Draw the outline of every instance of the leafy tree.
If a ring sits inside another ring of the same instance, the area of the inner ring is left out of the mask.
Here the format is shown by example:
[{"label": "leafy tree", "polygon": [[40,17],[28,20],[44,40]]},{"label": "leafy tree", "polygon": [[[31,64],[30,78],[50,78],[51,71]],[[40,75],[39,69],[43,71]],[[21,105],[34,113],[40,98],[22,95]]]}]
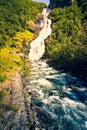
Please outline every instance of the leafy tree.
[{"label": "leafy tree", "polygon": [[87,69],[87,24],[86,20],[83,24],[84,18],[83,20],[83,15],[80,8],[75,5],[73,6],[71,6],[63,8],[57,8],[52,10],[50,14],[50,18],[51,18],[53,22],[52,27],[53,30],[52,34],[46,42],[46,52],[45,56],[47,57],[50,62],[54,63],[55,66],[59,68],[59,67],[63,68],[63,69],[77,74],[80,76],[86,77]]},{"label": "leafy tree", "polygon": [[36,2],[31,0],[0,0],[0,81],[3,82],[5,81],[6,77],[8,77],[10,71],[17,71],[19,67],[23,66],[22,61],[19,54],[18,53],[22,51],[22,53],[25,53],[26,50],[25,47],[29,48],[28,47],[28,43],[34,38],[34,34],[32,33],[31,33],[30,29],[27,24],[28,22],[29,24],[31,20],[33,22],[35,21],[35,17],[37,17],[37,16],[46,5],[41,3]]}]

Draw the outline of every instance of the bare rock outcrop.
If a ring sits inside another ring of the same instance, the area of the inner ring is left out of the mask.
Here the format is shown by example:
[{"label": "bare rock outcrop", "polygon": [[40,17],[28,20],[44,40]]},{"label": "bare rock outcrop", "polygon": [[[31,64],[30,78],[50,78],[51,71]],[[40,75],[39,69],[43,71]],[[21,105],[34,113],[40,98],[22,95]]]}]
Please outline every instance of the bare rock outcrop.
[{"label": "bare rock outcrop", "polygon": [[69,6],[73,4],[74,2],[74,0],[50,0],[50,3],[49,8],[51,9],[59,7]]}]

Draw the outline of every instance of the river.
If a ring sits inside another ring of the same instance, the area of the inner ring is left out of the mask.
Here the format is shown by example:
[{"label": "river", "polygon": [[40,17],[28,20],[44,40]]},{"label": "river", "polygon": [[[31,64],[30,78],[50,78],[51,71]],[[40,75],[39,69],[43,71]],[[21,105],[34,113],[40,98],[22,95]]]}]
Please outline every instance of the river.
[{"label": "river", "polygon": [[[60,69],[59,71],[54,69],[54,68],[49,66],[46,62],[46,61],[39,60],[42,55],[43,55],[44,51],[40,55],[38,51],[37,51],[33,53],[37,48],[38,46],[33,48],[34,46],[35,42],[35,40],[33,41],[32,41],[34,44],[31,43],[31,48],[30,52],[29,57],[31,61],[32,66],[31,71],[31,76],[30,81],[29,81],[27,86],[26,87],[26,100],[27,114],[27,118],[29,122],[29,124],[30,130],[87,130],[87,84],[78,79],[77,78],[65,73],[63,73]],[[43,37],[44,37],[42,41],[48,37],[48,34],[46,37],[46,31],[45,33],[45,37],[43,32]],[[44,26],[39,35],[41,39],[42,36],[41,35],[44,28]],[[37,38],[36,37],[36,43],[37,45],[42,42],[37,43]],[[51,29],[50,31],[49,35],[51,33]],[[50,23],[52,22],[49,19]],[[32,52],[32,48],[34,49],[33,50]],[[49,25],[48,29],[50,27]]]},{"label": "river", "polygon": [[44,41],[51,33],[51,29],[52,31],[51,26],[51,21],[52,20],[48,19],[48,14],[49,16],[50,10],[45,8],[44,8],[42,12],[42,16],[43,20],[42,19],[41,26],[42,28],[40,32],[38,37],[30,43],[29,61],[33,61],[38,60],[42,57],[45,51],[45,45]]}]

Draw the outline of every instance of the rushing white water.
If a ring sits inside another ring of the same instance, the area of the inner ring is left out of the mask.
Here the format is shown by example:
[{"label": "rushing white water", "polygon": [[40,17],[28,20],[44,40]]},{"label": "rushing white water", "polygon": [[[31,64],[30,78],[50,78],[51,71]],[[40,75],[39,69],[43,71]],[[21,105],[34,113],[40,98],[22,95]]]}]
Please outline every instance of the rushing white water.
[{"label": "rushing white water", "polygon": [[78,79],[76,78],[56,70],[51,67],[44,61],[36,61],[32,63],[32,67],[31,72],[32,76],[30,79],[29,86],[27,86],[27,92],[26,92],[28,96],[27,95],[28,100],[30,97],[31,101],[32,102],[29,101],[31,108],[30,106],[31,112],[28,114],[33,116],[30,117],[33,121],[33,126],[34,130],[87,130],[87,88],[86,84],[82,82]]},{"label": "rushing white water", "polygon": [[42,12],[42,14],[43,20],[41,24],[42,28],[40,32],[38,37],[30,43],[29,57],[29,61],[33,61],[38,60],[42,57],[45,51],[45,46],[44,41],[51,33],[51,20],[47,18],[49,14],[50,11],[48,9],[44,8]]},{"label": "rushing white water", "polygon": [[41,61],[39,60],[43,55],[45,51],[45,46],[44,41],[51,33],[51,20],[47,18],[49,14],[49,12],[47,9],[43,9],[42,15],[44,20],[41,24],[42,28],[42,29],[39,34],[39,35],[35,40],[30,43],[30,47],[29,60],[32,61],[31,76],[28,86],[26,86],[27,103],[28,117],[30,125],[30,129],[33,130],[87,130],[87,88],[86,84],[82,82],[78,79],[60,71],[58,71],[48,65],[45,61]]}]

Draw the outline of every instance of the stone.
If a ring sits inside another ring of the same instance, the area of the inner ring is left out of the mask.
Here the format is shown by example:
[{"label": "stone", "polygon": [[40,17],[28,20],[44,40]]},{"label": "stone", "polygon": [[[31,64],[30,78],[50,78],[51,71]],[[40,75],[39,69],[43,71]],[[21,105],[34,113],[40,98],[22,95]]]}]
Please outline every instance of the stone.
[{"label": "stone", "polygon": [[59,7],[69,6],[73,4],[74,2],[74,0],[50,0],[49,8],[51,9]]},{"label": "stone", "polygon": [[32,104],[37,106],[40,107],[43,105],[43,101],[42,103],[38,98],[33,98],[31,102]]}]

